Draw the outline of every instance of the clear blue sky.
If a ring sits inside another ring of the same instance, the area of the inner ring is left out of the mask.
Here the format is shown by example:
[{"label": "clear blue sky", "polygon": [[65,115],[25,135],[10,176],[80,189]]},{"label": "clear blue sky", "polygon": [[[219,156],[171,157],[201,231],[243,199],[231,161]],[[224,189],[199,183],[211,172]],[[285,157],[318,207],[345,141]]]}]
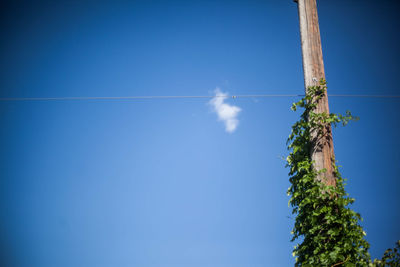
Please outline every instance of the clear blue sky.
[{"label": "clear blue sky", "polygon": [[[35,267],[137,266],[144,267],[174,266],[206,267],[290,266],[294,264],[290,232],[293,223],[286,193],[289,184],[285,162],[279,158],[287,155],[285,144],[291,125],[300,115],[289,110],[296,97],[258,99],[228,99],[227,103],[240,107],[239,124],[234,133],[227,133],[206,99],[177,99],[165,100],[0,102],[0,171],[0,246],[2,266]],[[126,96],[143,95],[212,95],[216,87],[230,94],[300,94],[304,93],[297,6],[293,1],[217,1],[26,1],[2,1],[0,21],[0,97]],[[331,112],[345,112],[348,108],[361,120],[334,131],[335,152],[344,177],[348,178],[347,190],[356,201],[352,208],[361,213],[373,257],[378,257],[400,237],[400,179],[399,99],[330,98]],[[328,91],[332,94],[400,94],[398,78],[400,67],[398,2],[392,1],[360,1],[319,1],[318,6]]]}]

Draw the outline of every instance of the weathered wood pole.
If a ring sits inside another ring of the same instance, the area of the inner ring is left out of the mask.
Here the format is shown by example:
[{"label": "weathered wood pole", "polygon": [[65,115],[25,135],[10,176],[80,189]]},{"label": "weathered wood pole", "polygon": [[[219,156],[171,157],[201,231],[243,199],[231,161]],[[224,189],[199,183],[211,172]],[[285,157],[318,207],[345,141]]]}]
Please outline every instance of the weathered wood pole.
[{"label": "weathered wood pole", "polygon": [[[302,53],[305,88],[306,91],[309,86],[319,85],[320,79],[325,79],[324,65],[323,60],[319,27],[316,0],[294,0],[298,5],[298,10],[300,29]],[[328,185],[336,186],[336,179],[333,173],[333,166],[334,154],[331,128],[330,125],[322,137],[318,138],[315,133],[310,134],[313,140],[312,148],[310,152],[311,158],[314,162],[314,168],[317,170],[327,169],[326,173],[319,175],[318,179]],[[325,97],[319,101],[315,112],[320,113],[325,113],[329,114],[328,96],[325,93]]]}]

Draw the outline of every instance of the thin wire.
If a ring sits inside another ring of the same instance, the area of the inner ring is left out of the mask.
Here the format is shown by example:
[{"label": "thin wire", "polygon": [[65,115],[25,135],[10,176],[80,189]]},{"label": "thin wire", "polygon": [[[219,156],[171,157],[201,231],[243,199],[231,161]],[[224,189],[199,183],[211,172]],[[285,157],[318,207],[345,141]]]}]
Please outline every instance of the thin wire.
[{"label": "thin wire", "polygon": [[[201,98],[228,97],[224,95],[211,96],[201,95],[184,96],[180,95],[165,95],[163,96],[121,96],[109,97],[111,96],[103,97],[26,97],[4,98],[0,98],[0,101],[47,101],[78,100],[127,100],[150,99],[173,99],[196,98]],[[281,97],[303,97],[305,94],[258,94],[256,95],[236,95],[228,96],[234,99],[237,98],[258,98]],[[400,95],[368,95],[358,94],[360,95],[352,94],[328,94],[329,97],[341,97],[364,98],[400,98]]]},{"label": "thin wire", "polygon": [[333,97],[351,97],[368,98],[400,98],[400,95],[360,95],[342,94],[328,94],[328,96]]},{"label": "thin wire", "polygon": [[19,98],[0,98],[0,101],[31,101],[62,100],[119,100],[140,99],[162,99],[183,98],[211,98],[214,96],[118,96],[116,97],[35,97],[31,98],[27,97]]},{"label": "thin wire", "polygon": [[[176,96],[170,95],[170,96],[167,95],[163,96],[129,96],[107,97],[36,97],[28,98],[30,97],[14,98],[0,98],[0,101],[37,101],[60,100],[124,100],[145,99],[170,99],[193,98],[207,98],[222,97],[226,98],[229,96],[223,95],[212,96],[200,95],[184,96],[174,95]],[[249,98],[254,97],[252,98],[263,97],[295,97],[303,95],[291,94],[280,94],[282,95],[274,94],[270,94],[268,95],[234,95],[228,97],[235,98]]]}]

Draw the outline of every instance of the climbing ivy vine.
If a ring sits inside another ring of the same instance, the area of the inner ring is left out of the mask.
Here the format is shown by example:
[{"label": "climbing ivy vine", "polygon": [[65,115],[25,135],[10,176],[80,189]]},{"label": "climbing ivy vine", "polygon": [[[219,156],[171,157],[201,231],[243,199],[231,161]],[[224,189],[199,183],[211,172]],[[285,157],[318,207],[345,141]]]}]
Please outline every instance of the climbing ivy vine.
[{"label": "climbing ivy vine", "polygon": [[326,82],[322,79],[319,85],[308,88],[306,96],[292,106],[292,110],[296,111],[299,107],[305,110],[298,121],[292,126],[292,130],[287,142],[290,153],[287,159],[287,165],[290,169],[289,178],[291,185],[287,192],[291,197],[289,203],[293,208],[292,213],[296,215],[293,231],[292,241],[299,241],[292,252],[296,260],[295,266],[368,266],[371,262],[368,251],[369,245],[364,236],[366,235],[359,223],[361,219],[360,215],[348,207],[355,201],[344,190],[344,181],[341,176],[336,165],[333,167],[336,180],[336,186],[327,186],[316,178],[327,170],[316,171],[313,167],[313,163],[310,157],[310,152],[312,143],[311,132],[317,132],[319,137],[329,132],[331,126],[335,127],[340,124],[346,125],[349,121],[357,119],[348,112],[344,115],[336,114],[316,113],[315,109],[318,103],[326,93]]},{"label": "climbing ivy vine", "polygon": [[392,249],[387,249],[384,253],[383,257],[379,260],[375,259],[373,264],[371,266],[381,267],[388,266],[392,267],[396,267],[400,266],[400,240],[396,242],[396,246]]}]

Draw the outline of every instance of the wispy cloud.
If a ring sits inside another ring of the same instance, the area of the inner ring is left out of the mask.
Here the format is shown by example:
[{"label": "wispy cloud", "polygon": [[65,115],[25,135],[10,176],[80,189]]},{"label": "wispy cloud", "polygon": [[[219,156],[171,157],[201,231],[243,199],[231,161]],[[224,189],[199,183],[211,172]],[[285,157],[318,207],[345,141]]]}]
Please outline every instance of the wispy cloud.
[{"label": "wispy cloud", "polygon": [[229,133],[233,133],[236,129],[240,121],[236,118],[241,110],[239,107],[232,105],[229,104],[224,102],[228,97],[228,93],[224,93],[218,88],[216,88],[214,92],[216,96],[212,98],[209,103],[212,107],[214,112],[218,115],[218,120],[222,121],[225,125],[225,130]]}]

